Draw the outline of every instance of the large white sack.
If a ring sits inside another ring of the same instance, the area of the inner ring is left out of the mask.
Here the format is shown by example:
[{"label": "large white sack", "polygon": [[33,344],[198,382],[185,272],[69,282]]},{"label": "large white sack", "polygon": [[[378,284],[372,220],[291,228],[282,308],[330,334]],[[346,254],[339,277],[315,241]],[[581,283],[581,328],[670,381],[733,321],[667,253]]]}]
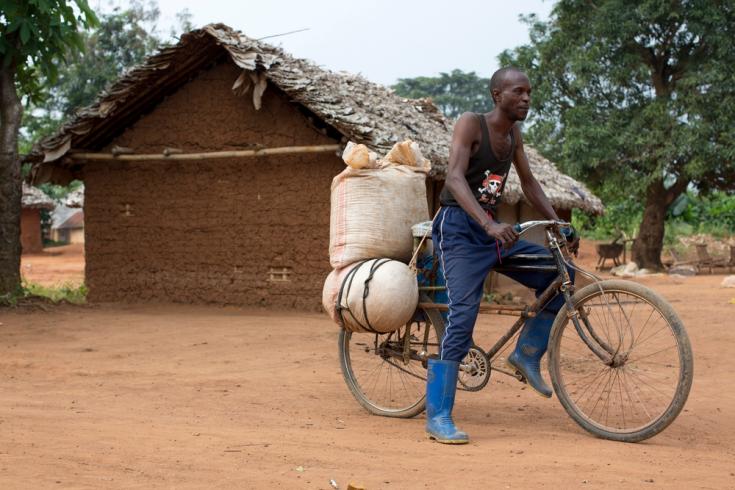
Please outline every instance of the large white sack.
[{"label": "large white sack", "polygon": [[[383,333],[391,332],[405,325],[412,317],[417,307],[419,295],[416,275],[406,264],[393,260],[381,258],[364,261],[332,272],[326,280],[323,295],[323,305],[337,323],[342,323],[346,329],[355,332],[364,332],[371,331]],[[335,295],[334,285],[338,285]]]},{"label": "large white sack", "polygon": [[412,256],[413,242],[411,227],[415,224],[429,219],[426,191],[426,170],[408,166],[388,166],[380,169],[357,169],[347,168],[333,179],[331,191],[330,238],[329,254],[332,267],[337,269],[361,260],[377,257],[385,257],[408,262]]}]

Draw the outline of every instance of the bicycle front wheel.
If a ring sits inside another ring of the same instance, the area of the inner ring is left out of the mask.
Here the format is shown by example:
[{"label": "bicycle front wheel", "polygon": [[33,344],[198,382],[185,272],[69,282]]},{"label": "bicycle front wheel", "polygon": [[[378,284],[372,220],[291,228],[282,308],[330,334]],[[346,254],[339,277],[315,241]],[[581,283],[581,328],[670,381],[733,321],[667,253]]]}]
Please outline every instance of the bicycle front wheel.
[{"label": "bicycle front wheel", "polygon": [[[549,345],[549,371],[556,394],[568,414],[584,429],[601,438],[627,442],[637,442],[650,438],[665,429],[680,413],[688,397],[693,377],[693,361],[690,343],[682,322],[668,303],[650,289],[630,281],[608,280],[586,286],[573,296],[572,301],[587,341],[583,340],[564,309],[559,313],[554,324]],[[604,362],[590,347],[591,342],[610,354]]]},{"label": "bicycle front wheel", "polygon": [[342,373],[348,387],[357,401],[370,412],[376,415],[401,418],[412,418],[425,410],[426,375],[428,357],[439,354],[439,340],[443,334],[443,322],[438,310],[420,310],[413,322],[391,333],[381,334],[349,332],[343,329],[339,335],[339,356]]}]

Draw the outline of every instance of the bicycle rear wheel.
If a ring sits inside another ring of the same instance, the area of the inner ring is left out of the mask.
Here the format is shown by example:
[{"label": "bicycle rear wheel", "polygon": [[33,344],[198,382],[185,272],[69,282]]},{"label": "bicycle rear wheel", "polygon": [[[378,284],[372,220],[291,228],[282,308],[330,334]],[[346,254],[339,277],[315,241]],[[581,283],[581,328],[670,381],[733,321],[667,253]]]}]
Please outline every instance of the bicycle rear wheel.
[{"label": "bicycle rear wheel", "polygon": [[[412,322],[394,332],[385,334],[357,333],[342,330],[338,336],[340,365],[346,383],[356,400],[371,413],[385,417],[412,418],[425,410],[426,370],[428,357],[439,354],[439,340],[443,334],[443,323],[441,315],[435,310],[420,310]],[[406,334],[409,338],[407,351],[405,339]]]},{"label": "bicycle rear wheel", "polygon": [[561,311],[555,320],[549,346],[549,369],[555,392],[566,411],[580,426],[594,435],[607,439],[628,442],[638,442],[658,434],[674,420],[683,408],[691,387],[693,372],[693,361],[691,347],[684,326],[670,305],[662,298],[646,287],[629,281],[608,280],[586,286],[573,296],[572,300],[583,330],[590,341],[601,347],[606,344],[611,354],[609,362],[603,362],[580,336],[565,310]]}]

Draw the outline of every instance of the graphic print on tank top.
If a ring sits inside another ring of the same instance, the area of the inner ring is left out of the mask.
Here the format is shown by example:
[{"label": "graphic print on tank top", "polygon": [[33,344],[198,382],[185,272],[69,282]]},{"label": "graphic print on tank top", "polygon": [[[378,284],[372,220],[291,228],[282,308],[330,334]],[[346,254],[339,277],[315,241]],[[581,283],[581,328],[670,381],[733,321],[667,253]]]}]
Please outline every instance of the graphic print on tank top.
[{"label": "graphic print on tank top", "polygon": [[487,204],[491,206],[495,206],[501,195],[505,178],[507,174],[503,176],[491,173],[490,169],[484,172],[485,177],[482,182],[482,186],[477,189],[479,192],[478,200],[480,203]]},{"label": "graphic print on tank top", "polygon": [[[497,158],[491,147],[489,130],[485,118],[482,114],[476,114],[481,130],[481,138],[479,148],[469,157],[467,169],[464,176],[473,195],[483,209],[495,216],[497,211],[512,162],[512,156],[515,150],[515,139],[513,129],[509,133],[511,147],[508,156],[502,160]],[[445,185],[440,194],[440,202],[442,206],[460,206],[450,191]]]}]

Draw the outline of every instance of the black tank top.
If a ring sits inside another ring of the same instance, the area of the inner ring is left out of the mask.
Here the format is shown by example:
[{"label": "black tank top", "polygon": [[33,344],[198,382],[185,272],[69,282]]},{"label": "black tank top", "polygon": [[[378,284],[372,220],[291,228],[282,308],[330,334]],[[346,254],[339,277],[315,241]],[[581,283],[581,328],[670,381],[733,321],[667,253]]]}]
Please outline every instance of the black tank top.
[{"label": "black tank top", "polygon": [[[480,122],[482,136],[479,148],[469,159],[468,167],[465,176],[471,191],[483,209],[491,212],[493,216],[497,217],[497,210],[512,161],[515,145],[513,130],[510,131],[511,143],[511,150],[508,158],[504,160],[498,159],[493,152],[490,144],[489,131],[483,114],[476,114]],[[445,185],[440,195],[440,202],[442,206],[460,206],[449,190]]]}]

